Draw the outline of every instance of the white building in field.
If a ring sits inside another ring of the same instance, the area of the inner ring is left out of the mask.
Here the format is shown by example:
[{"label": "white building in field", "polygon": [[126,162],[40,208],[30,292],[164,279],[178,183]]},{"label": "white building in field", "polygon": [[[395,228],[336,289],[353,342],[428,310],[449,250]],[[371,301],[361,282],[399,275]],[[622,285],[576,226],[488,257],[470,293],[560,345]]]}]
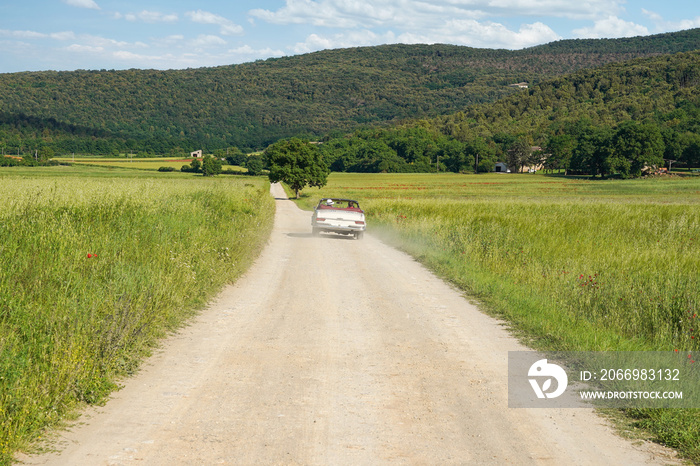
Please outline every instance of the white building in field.
[{"label": "white building in field", "polygon": [[190,157],[198,158],[202,158],[203,156],[203,152],[202,150],[198,150],[198,151],[191,152]]},{"label": "white building in field", "polygon": [[506,173],[510,172],[508,169],[506,164],[502,162],[497,162],[495,165],[495,167],[494,171],[500,173]]}]

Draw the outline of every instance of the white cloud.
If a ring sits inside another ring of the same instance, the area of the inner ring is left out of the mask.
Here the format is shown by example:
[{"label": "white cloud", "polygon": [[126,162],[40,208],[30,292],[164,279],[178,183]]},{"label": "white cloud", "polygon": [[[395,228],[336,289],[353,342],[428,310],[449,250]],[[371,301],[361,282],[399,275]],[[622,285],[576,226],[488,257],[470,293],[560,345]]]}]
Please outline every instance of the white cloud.
[{"label": "white cloud", "polygon": [[697,18],[687,20],[683,20],[676,22],[672,22],[670,28],[666,30],[684,30],[689,29],[696,28],[700,27],[700,17],[695,17]]},{"label": "white cloud", "polygon": [[472,20],[451,20],[446,23],[443,34],[424,38],[430,43],[443,42],[480,47],[495,48],[518,49],[562,39],[559,35],[546,25],[540,22],[522,25],[517,31],[510,30],[502,24],[491,22],[479,22]]},{"label": "white cloud", "polygon": [[189,17],[193,22],[203,24],[212,24],[220,27],[220,33],[223,35],[239,35],[243,33],[243,28],[224,17],[208,12],[201,10],[187,12],[185,15]]},{"label": "white cloud", "polygon": [[399,13],[395,5],[387,4],[392,2],[376,2],[381,6],[374,6],[371,2],[360,0],[339,1],[333,0],[323,0],[318,2],[307,0],[287,0],[286,6],[274,12],[269,10],[257,9],[252,10],[248,13],[252,16],[274,24],[310,24],[316,26],[344,28],[354,28],[363,25],[367,26],[388,23]]},{"label": "white cloud", "polygon": [[624,0],[581,0],[574,2],[567,0],[436,0],[428,2],[421,0],[286,0],[285,6],[277,10],[255,9],[249,11],[249,15],[273,24],[308,24],[327,27],[346,28],[381,26],[389,26],[404,30],[409,30],[415,27],[428,27],[449,18],[459,20],[477,20],[489,17],[559,17],[573,19],[593,19],[621,13]]},{"label": "white cloud", "polygon": [[[597,18],[602,16],[617,15],[624,11],[625,0],[580,0],[576,1],[568,0],[477,0],[490,15],[495,13],[505,16],[507,11],[509,16],[525,16],[538,17],[547,16],[579,20]],[[473,3],[468,0],[464,1],[456,0],[462,4]]]},{"label": "white cloud", "polygon": [[118,41],[113,39],[105,38],[98,36],[90,35],[87,34],[79,36],[83,43],[87,42],[89,46],[90,45],[98,47],[124,47],[130,45],[125,41]]},{"label": "white cloud", "polygon": [[700,17],[696,17],[693,19],[686,19],[678,21],[667,21],[659,14],[655,12],[644,9],[642,9],[642,13],[651,19],[655,24],[657,31],[661,32],[685,30],[700,27]]},{"label": "white cloud", "polygon": [[572,32],[580,38],[610,38],[631,37],[645,35],[649,35],[649,30],[644,26],[636,24],[632,22],[625,21],[615,16],[610,16],[606,18],[596,21],[593,27],[577,29]]},{"label": "white cloud", "polygon": [[10,30],[0,29],[0,36],[9,37],[19,39],[33,39],[44,38],[48,35],[39,32],[26,30],[27,31],[14,31]]},{"label": "white cloud", "polygon": [[[141,21],[149,23],[164,22],[176,22],[180,18],[175,14],[165,14],[158,12],[144,10],[139,13],[135,14],[132,13],[124,15],[124,18],[129,21]],[[121,16],[119,14],[118,20]]]},{"label": "white cloud", "polygon": [[67,41],[72,34],[71,40],[77,41],[62,49],[69,52],[82,54],[87,53],[97,54],[112,53],[116,50],[127,48],[147,48],[148,46],[142,42],[129,43],[124,41],[119,41],[98,36],[89,35],[85,34],[77,36],[72,33],[67,33],[65,37]]},{"label": "white cloud", "polygon": [[66,4],[77,7],[83,8],[94,9],[99,10],[100,8],[94,0],[63,0]]},{"label": "white cloud", "polygon": [[0,29],[0,37],[9,37],[17,39],[42,39],[49,38],[57,40],[74,40],[76,36],[74,32],[68,31],[47,34],[34,31],[15,31]]},{"label": "white cloud", "polygon": [[648,17],[653,21],[658,22],[663,22],[663,20],[662,16],[655,12],[642,8],[642,13]]},{"label": "white cloud", "polygon": [[190,42],[190,46],[197,48],[207,48],[221,46],[228,44],[224,39],[214,35],[201,35],[197,37],[197,38]]},{"label": "white cloud", "polygon": [[298,54],[307,53],[320,50],[352,47],[361,46],[368,46],[396,42],[396,37],[394,33],[390,31],[383,34],[377,34],[369,30],[361,30],[352,32],[336,34],[330,37],[313,34],[309,35],[304,42],[300,42],[291,47],[293,53]]},{"label": "white cloud", "polygon": [[155,46],[164,47],[170,47],[175,46],[183,42],[185,38],[183,34],[174,34],[176,35],[171,35],[161,38],[156,38],[151,41]]},{"label": "white cloud", "polygon": [[112,56],[116,58],[121,60],[134,61],[142,61],[157,60],[161,57],[142,55],[127,51],[120,50],[112,53]]},{"label": "white cloud", "polygon": [[230,49],[228,52],[229,54],[238,55],[242,55],[258,57],[280,57],[286,55],[283,51],[279,50],[275,50],[271,48],[259,49],[255,49],[248,45],[245,45],[234,49]]},{"label": "white cloud", "polygon": [[[297,54],[322,49],[396,42],[411,43],[447,43],[480,47],[518,49],[558,40],[562,37],[538,18],[557,18],[600,20],[596,27],[584,32],[590,35],[611,29],[626,35],[640,33],[643,29],[631,23],[610,24],[607,20],[622,12],[623,0],[581,0],[574,2],[567,0],[436,0],[428,2],[421,0],[286,0],[284,6],[276,10],[256,9],[249,12],[251,17],[274,24],[305,24],[313,26],[341,29],[340,33],[328,34],[318,30],[290,48]],[[522,23],[512,24],[515,17]],[[526,18],[534,18],[530,23]]]},{"label": "white cloud", "polygon": [[104,47],[92,46],[77,44],[73,44],[65,48],[70,52],[87,53],[100,53],[104,51]]},{"label": "white cloud", "polygon": [[552,29],[541,23],[528,24],[521,26],[518,31],[511,31],[502,24],[489,22],[481,22],[474,20],[448,20],[438,28],[397,34],[392,31],[377,34],[370,30],[362,30],[350,31],[329,36],[314,34],[309,35],[304,42],[300,42],[291,47],[292,53],[306,53],[319,50],[360,46],[367,46],[391,43],[404,43],[408,44],[425,43],[446,43],[458,45],[467,45],[475,47],[517,49],[562,39]]},{"label": "white cloud", "polygon": [[54,33],[50,34],[50,38],[57,40],[74,40],[76,36],[74,32],[70,31],[66,31],[62,32]]}]

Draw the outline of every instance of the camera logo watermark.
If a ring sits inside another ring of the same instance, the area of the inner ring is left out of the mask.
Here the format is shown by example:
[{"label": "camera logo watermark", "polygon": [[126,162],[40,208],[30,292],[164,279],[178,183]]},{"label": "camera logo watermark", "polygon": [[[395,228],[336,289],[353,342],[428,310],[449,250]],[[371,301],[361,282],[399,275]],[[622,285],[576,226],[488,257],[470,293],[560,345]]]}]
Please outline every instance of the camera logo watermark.
[{"label": "camera logo watermark", "polygon": [[[528,376],[537,378],[530,378],[529,381],[537,397],[541,399],[548,398],[556,398],[563,394],[568,385],[568,377],[565,371],[559,365],[548,363],[547,359],[541,359],[532,364],[528,372]],[[557,385],[555,391],[549,392],[552,387],[552,379],[556,380]],[[540,385],[539,380],[542,380],[542,385]]]},{"label": "camera logo watermark", "polygon": [[593,406],[608,408],[700,408],[700,364],[696,364],[692,352],[683,353],[679,351],[597,352],[558,352],[508,351],[508,406],[512,408],[581,408]]}]

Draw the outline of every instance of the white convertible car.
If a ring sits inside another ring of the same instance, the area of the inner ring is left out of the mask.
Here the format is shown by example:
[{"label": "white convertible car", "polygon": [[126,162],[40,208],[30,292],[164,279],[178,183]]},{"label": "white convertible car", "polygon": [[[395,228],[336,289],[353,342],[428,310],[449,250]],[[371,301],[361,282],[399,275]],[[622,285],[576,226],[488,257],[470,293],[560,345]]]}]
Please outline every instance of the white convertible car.
[{"label": "white convertible car", "polygon": [[323,198],[319,202],[313,213],[311,222],[313,235],[318,236],[320,232],[331,232],[346,235],[352,235],[357,239],[361,239],[366,228],[364,211],[360,207],[358,202],[354,200],[334,198]]}]

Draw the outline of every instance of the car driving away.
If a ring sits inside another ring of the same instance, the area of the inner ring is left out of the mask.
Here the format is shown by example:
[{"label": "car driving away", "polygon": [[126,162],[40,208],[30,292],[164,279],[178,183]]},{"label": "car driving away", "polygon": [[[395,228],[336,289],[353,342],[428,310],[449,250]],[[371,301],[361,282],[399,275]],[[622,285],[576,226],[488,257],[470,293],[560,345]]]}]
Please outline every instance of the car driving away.
[{"label": "car driving away", "polygon": [[366,228],[364,211],[360,208],[359,204],[356,200],[336,198],[323,198],[319,202],[314,211],[311,222],[313,235],[317,236],[322,232],[330,232],[345,235],[353,235],[355,239],[361,239]]}]

